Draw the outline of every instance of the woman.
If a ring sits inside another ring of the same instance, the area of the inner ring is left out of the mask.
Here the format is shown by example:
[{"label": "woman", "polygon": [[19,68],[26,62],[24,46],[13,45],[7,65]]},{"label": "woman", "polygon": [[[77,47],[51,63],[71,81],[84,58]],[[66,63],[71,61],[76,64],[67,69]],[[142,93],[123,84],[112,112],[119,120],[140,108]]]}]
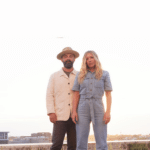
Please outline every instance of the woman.
[{"label": "woman", "polygon": [[[109,73],[106,71],[102,70],[101,64],[96,53],[93,51],[87,51],[84,55],[80,72],[77,75],[75,79],[73,88],[72,89],[74,92],[73,102],[73,106],[72,119],[75,124],[76,122],[77,143],[77,150],[87,149],[89,132],[90,128],[90,122],[92,121],[93,125],[94,133],[96,141],[96,149],[99,150],[107,150],[107,124],[110,120],[111,98],[111,94],[112,88],[110,80]],[[104,94],[104,90],[106,95],[107,107],[106,111],[104,111],[104,107],[103,105],[102,98]]]}]

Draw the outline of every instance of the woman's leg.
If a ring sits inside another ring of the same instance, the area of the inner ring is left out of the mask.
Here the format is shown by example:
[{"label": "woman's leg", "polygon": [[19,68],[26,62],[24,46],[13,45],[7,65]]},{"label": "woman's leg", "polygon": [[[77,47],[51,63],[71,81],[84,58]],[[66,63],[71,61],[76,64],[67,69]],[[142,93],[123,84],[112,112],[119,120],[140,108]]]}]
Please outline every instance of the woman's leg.
[{"label": "woman's leg", "polygon": [[107,126],[104,122],[103,119],[104,113],[104,109],[102,103],[99,101],[95,101],[94,104],[94,116],[95,124],[93,126],[94,132],[96,143],[96,150],[105,150],[109,149],[107,147]]},{"label": "woman's leg", "polygon": [[107,150],[107,126],[102,120],[103,116],[101,117],[100,117],[96,119],[95,120],[95,124],[93,126],[94,132],[96,143],[96,150]]},{"label": "woman's leg", "polygon": [[91,122],[90,114],[90,110],[88,102],[86,103],[87,102],[83,102],[81,106],[79,103],[78,110],[78,121],[76,125],[76,129],[77,145],[77,150],[87,150],[88,144],[88,139],[90,128],[90,120]]}]

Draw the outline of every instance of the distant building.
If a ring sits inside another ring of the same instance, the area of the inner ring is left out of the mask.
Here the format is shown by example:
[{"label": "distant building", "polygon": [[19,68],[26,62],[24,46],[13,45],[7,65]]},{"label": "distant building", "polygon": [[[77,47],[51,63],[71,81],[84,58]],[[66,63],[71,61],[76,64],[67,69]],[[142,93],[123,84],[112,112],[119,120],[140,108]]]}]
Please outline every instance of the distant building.
[{"label": "distant building", "polygon": [[8,133],[10,132],[1,132],[0,130],[0,144],[8,144],[8,139],[9,141],[8,137]]},{"label": "distant building", "polygon": [[42,136],[51,138],[51,133],[47,132],[39,132],[37,133],[33,133],[32,132],[31,137],[41,137]]},{"label": "distant building", "polygon": [[47,132],[40,132],[38,133],[32,133],[31,136],[24,136],[16,137],[12,137],[8,138],[11,140],[9,140],[9,144],[24,143],[51,143],[52,139],[51,133]]}]

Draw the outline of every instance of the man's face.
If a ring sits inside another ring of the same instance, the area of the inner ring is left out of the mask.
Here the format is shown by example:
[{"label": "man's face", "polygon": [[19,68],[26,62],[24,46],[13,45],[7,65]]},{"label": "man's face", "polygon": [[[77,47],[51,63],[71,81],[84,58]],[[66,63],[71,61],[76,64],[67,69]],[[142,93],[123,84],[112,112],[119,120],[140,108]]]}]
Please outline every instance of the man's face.
[{"label": "man's face", "polygon": [[75,58],[73,54],[66,54],[64,55],[63,55],[61,60],[63,63],[65,68],[69,69],[73,67],[73,64],[75,60]]}]

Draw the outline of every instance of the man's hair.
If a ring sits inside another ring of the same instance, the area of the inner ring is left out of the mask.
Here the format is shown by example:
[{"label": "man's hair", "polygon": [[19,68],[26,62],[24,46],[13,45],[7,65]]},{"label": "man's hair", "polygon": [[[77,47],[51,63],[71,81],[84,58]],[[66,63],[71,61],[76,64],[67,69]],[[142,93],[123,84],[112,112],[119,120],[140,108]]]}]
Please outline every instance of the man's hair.
[{"label": "man's hair", "polygon": [[100,80],[101,77],[103,72],[102,67],[97,54],[93,51],[92,50],[88,50],[90,51],[85,52],[84,57],[83,55],[82,63],[78,78],[78,82],[81,84],[83,81],[87,73],[89,68],[88,67],[86,61],[86,56],[88,53],[92,54],[96,62],[95,69],[95,75],[96,79]]}]

